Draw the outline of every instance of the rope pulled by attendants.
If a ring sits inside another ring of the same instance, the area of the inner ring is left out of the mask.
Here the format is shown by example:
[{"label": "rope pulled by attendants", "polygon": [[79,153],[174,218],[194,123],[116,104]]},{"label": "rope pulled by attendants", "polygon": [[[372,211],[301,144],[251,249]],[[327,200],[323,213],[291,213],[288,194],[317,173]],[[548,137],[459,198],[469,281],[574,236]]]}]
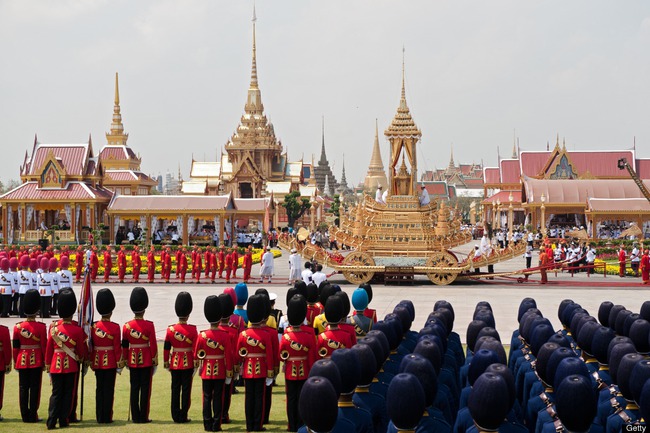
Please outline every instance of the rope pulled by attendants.
[{"label": "rope pulled by attendants", "polygon": [[[135,317],[122,326],[111,321],[116,299],[108,288],[97,292],[96,303],[101,319],[92,324],[90,336],[70,320],[77,306],[73,291],[65,289],[60,292],[58,309],[63,318],[49,328],[34,319],[41,306],[39,291],[29,289],[24,296],[26,320],[16,325],[11,339],[8,328],[0,325],[0,371],[6,374],[18,369],[20,415],[25,423],[37,422],[44,367],[53,377],[47,428],[64,427],[76,420],[76,387],[85,365],[93,369],[97,378],[96,421],[102,424],[112,423],[116,376],[126,366],[130,377],[129,420],[135,423],[150,423],[149,403],[152,380],[162,355],[162,365],[171,375],[171,405],[168,419],[180,424],[192,423],[188,415],[193,377],[202,382],[202,423],[205,431],[220,431],[225,423],[245,423],[246,432],[264,431],[271,422],[271,406],[282,405],[287,431],[314,432],[396,432],[477,433],[481,432],[534,433],[639,431],[650,413],[650,301],[646,301],[637,313],[606,300],[592,313],[570,299],[560,301],[557,311],[560,327],[555,329],[548,317],[556,312],[540,310],[534,298],[522,298],[517,311],[518,328],[508,337],[497,330],[495,313],[487,300],[477,303],[466,329],[465,348],[453,327],[457,319],[453,305],[442,299],[432,304],[425,322],[415,326],[415,303],[402,299],[381,321],[370,307],[374,293],[370,284],[362,284],[349,295],[338,286],[324,280],[320,285],[298,281],[286,294],[287,315],[274,308],[277,295],[261,289],[250,295],[244,282],[201,300],[208,327],[200,329],[190,323],[194,298],[189,292],[179,292],[173,308],[178,320],[166,327],[162,353],[158,353],[154,323],[144,319],[148,303],[148,292],[140,286],[133,289],[129,303]],[[232,419],[234,401],[243,401],[245,419]],[[271,391],[282,375],[285,383],[284,398]],[[245,393],[244,401],[231,398],[236,391]]]}]

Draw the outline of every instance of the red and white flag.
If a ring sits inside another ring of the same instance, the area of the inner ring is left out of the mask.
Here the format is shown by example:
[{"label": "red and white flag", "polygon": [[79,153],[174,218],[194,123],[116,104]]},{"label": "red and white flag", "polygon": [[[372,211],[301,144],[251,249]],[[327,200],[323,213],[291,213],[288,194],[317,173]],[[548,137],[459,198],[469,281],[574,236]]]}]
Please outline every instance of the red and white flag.
[{"label": "red and white flag", "polygon": [[92,350],[91,326],[92,326],[94,313],[94,304],[91,284],[90,269],[87,265],[84,274],[81,292],[78,309],[78,324],[84,331],[87,336],[89,349]]}]

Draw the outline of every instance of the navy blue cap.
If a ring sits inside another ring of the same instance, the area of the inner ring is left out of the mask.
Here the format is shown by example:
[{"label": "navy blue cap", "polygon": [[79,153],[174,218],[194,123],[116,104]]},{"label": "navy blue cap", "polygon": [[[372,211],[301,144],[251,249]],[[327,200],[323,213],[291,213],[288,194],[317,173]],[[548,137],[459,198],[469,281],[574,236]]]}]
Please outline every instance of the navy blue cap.
[{"label": "navy blue cap", "polygon": [[390,323],[385,321],[379,321],[373,325],[373,331],[377,331],[381,332],[385,335],[387,339],[389,344],[390,350],[395,350],[398,346],[400,342],[400,337],[397,336],[394,326]]},{"label": "navy blue cap", "polygon": [[453,306],[449,301],[445,300],[438,300],[434,305],[434,311],[435,311],[441,308],[445,308],[451,311],[451,312],[454,316],[454,320],[455,318],[455,312]]},{"label": "navy blue cap", "polygon": [[352,393],[358,384],[360,373],[360,369],[356,355],[349,348],[343,348],[334,351],[330,358],[338,368],[341,379],[342,386],[341,391],[342,394],[348,394]]},{"label": "navy blue cap", "polygon": [[629,337],[634,344],[638,352],[644,354],[650,352],[650,344],[649,340],[650,336],[650,322],[644,319],[637,319],[631,325],[629,333]]},{"label": "navy blue cap", "polygon": [[373,377],[379,370],[383,365],[388,355],[389,348],[386,345],[386,352],[384,349],[378,338],[375,336],[367,336],[358,339],[357,344],[353,346],[353,348],[359,346],[359,345],[366,346],[371,350],[374,357],[374,364],[376,369],[374,373],[373,372]]},{"label": "navy blue cap", "polygon": [[618,370],[622,359],[625,355],[630,354],[637,354],[636,349],[634,345],[630,342],[624,342],[614,345],[610,345],[610,349],[608,357],[609,371],[613,383],[618,383]]},{"label": "navy blue cap", "polygon": [[403,327],[401,319],[398,315],[394,313],[390,313],[384,317],[384,321],[392,326],[396,335],[397,335],[399,341],[403,340],[402,339],[404,334],[407,330]]},{"label": "navy blue cap", "polygon": [[374,337],[377,341],[381,348],[383,352],[383,358],[377,366],[381,366],[386,359],[390,353],[390,344],[388,339],[385,333],[379,330],[373,329],[366,334],[366,337]]},{"label": "navy blue cap", "polygon": [[521,338],[528,342],[529,334],[530,329],[535,319],[541,318],[543,317],[537,309],[527,311],[520,322],[518,327]]},{"label": "navy blue cap", "polygon": [[634,401],[638,403],[640,401],[642,393],[642,388],[646,381],[650,379],[650,360],[644,359],[635,364],[633,368],[630,376],[629,383]]},{"label": "navy blue cap", "polygon": [[497,355],[494,351],[483,349],[477,351],[471,359],[468,369],[467,376],[468,381],[471,386],[473,386],[478,377],[483,374],[488,366],[496,363],[500,363],[499,359]]},{"label": "navy blue cap", "polygon": [[595,318],[586,313],[579,312],[575,314],[571,323],[571,333],[575,340],[576,340],[582,328],[586,323],[591,322],[597,322]]},{"label": "navy blue cap", "polygon": [[536,302],[531,298],[524,298],[526,299],[522,300],[519,306],[517,319],[519,323],[524,314],[531,308],[537,308]]},{"label": "navy blue cap", "polygon": [[634,367],[638,362],[644,359],[644,357],[637,353],[630,353],[623,356],[619,364],[617,371],[617,384],[621,392],[626,400],[634,400],[634,394],[633,396],[630,380]]},{"label": "navy blue cap", "polygon": [[593,354],[592,349],[592,345],[593,337],[596,332],[596,330],[602,326],[594,320],[583,323],[585,324],[580,329],[577,336],[577,342],[581,349],[588,354],[591,355]]},{"label": "navy blue cap", "polygon": [[369,344],[356,344],[350,349],[356,357],[359,368],[359,373],[358,384],[362,386],[369,385],[378,371],[377,362],[374,351]]},{"label": "navy blue cap", "polygon": [[315,362],[310,370],[309,377],[321,376],[327,379],[332,385],[336,393],[337,398],[341,394],[342,386],[342,382],[340,373],[335,363],[330,359],[322,359]]},{"label": "navy blue cap", "polygon": [[427,339],[421,339],[416,345],[413,352],[415,354],[420,354],[429,361],[432,365],[436,373],[439,373],[442,365],[442,354],[439,346],[432,341]]},{"label": "navy blue cap", "polygon": [[604,301],[600,304],[598,312],[598,321],[604,326],[609,326],[609,315],[614,304],[610,301]]},{"label": "navy blue cap", "polygon": [[509,406],[511,409],[515,402],[516,398],[515,381],[514,376],[512,372],[506,365],[497,363],[489,365],[485,371],[487,373],[493,373],[498,375],[502,377],[506,382],[508,388],[509,402]]},{"label": "navy blue cap", "polygon": [[486,308],[483,308],[476,310],[473,316],[473,320],[481,320],[485,322],[491,327],[496,327],[495,320],[492,310],[490,310]]},{"label": "navy blue cap", "polygon": [[496,353],[498,358],[498,362],[503,363],[507,363],[507,357],[503,346],[501,342],[490,336],[486,336],[478,339],[475,348],[477,351],[483,349],[490,350]]},{"label": "navy blue cap", "polygon": [[550,324],[547,319],[543,319],[547,322],[540,322],[532,331],[530,337],[530,344],[533,355],[537,356],[538,352],[542,345],[548,341],[548,340],[555,332],[553,328]]},{"label": "navy blue cap", "polygon": [[479,309],[481,309],[485,308],[491,311],[492,311],[492,309],[491,304],[487,301],[478,301],[475,307],[475,311]]},{"label": "navy blue cap", "polygon": [[480,330],[478,335],[477,338],[478,339],[484,336],[490,336],[494,338],[499,341],[501,341],[500,335],[496,329],[491,327],[484,327],[484,328]]},{"label": "navy blue cap", "polygon": [[558,416],[566,430],[573,432],[588,432],[597,413],[598,407],[598,397],[589,379],[579,375],[570,375],[563,380],[558,386],[555,395],[555,405]]},{"label": "navy blue cap", "polygon": [[561,333],[555,333],[546,341],[558,344],[559,345],[557,346],[570,348],[571,344],[568,338]]},{"label": "navy blue cap", "polygon": [[415,375],[408,373],[399,373],[391,381],[388,388],[386,396],[386,407],[389,417],[397,429],[414,430],[418,424],[423,414],[425,407],[425,395],[420,382]]},{"label": "navy blue cap", "polygon": [[596,330],[592,338],[591,347],[592,352],[591,353],[598,361],[600,364],[607,365],[608,351],[609,345],[616,336],[614,331],[607,327],[600,325]]},{"label": "navy blue cap", "polygon": [[398,305],[406,307],[409,312],[411,320],[411,321],[415,320],[415,308],[413,303],[411,300],[405,299],[407,300],[401,300],[398,304]]},{"label": "navy blue cap", "polygon": [[298,406],[300,417],[309,429],[319,432],[328,432],[332,430],[336,424],[338,413],[338,396],[333,385],[327,378],[319,376],[310,376],[305,382],[301,390],[298,402]]},{"label": "navy blue cap", "polygon": [[[564,347],[559,347],[552,353],[547,363],[545,375],[546,375],[546,383],[552,387],[555,383],[555,374],[559,365],[563,359],[573,357],[577,357],[576,353],[572,350]],[[541,369],[537,368],[538,374]]]},{"label": "navy blue cap", "polygon": [[591,380],[588,369],[584,361],[577,357],[568,357],[563,359],[562,359],[555,371],[555,376],[553,380],[553,387],[556,388],[566,377],[577,374],[583,376],[589,380]]},{"label": "navy blue cap", "polygon": [[573,300],[569,299],[565,299],[560,302],[560,303],[558,307],[558,318],[562,324],[563,322],[564,324],[563,318],[564,320],[564,314],[566,310],[570,305],[575,304]]},{"label": "navy blue cap", "polygon": [[539,351],[535,361],[535,370],[543,383],[550,384],[547,375],[547,367],[550,359],[552,355],[560,346],[554,343],[547,342],[543,344]]},{"label": "navy blue cap", "polygon": [[643,319],[650,321],[650,301],[644,301],[640,309],[640,314]]},{"label": "navy blue cap", "polygon": [[475,423],[480,429],[495,430],[501,425],[510,409],[508,399],[503,398],[504,395],[508,395],[508,386],[504,378],[499,375],[485,372],[474,383],[469,396],[467,406],[472,417]]},{"label": "navy blue cap", "polygon": [[647,380],[644,384],[642,388],[640,401],[638,403],[641,414],[645,421],[650,419],[650,380]]},{"label": "navy blue cap", "polygon": [[628,336],[625,333],[625,323],[629,315],[633,314],[630,310],[624,309],[626,310],[622,310],[616,315],[616,319],[614,323],[614,328],[615,332],[619,335],[624,335]]},{"label": "navy blue cap", "polygon": [[478,335],[481,330],[488,325],[484,322],[479,320],[473,320],[468,324],[466,334],[466,342],[467,346],[470,350],[470,351],[474,352],[475,343],[478,338]]},{"label": "navy blue cap", "polygon": [[616,304],[610,310],[609,316],[608,319],[608,325],[611,329],[615,330],[615,325],[618,314],[625,309],[624,305]]},{"label": "navy blue cap", "polygon": [[561,322],[567,329],[570,325],[574,314],[583,309],[579,304],[575,303],[571,303],[565,307],[562,312],[562,317],[560,318]]},{"label": "navy blue cap", "polygon": [[399,367],[399,373],[410,373],[416,376],[422,386],[425,396],[425,407],[428,407],[433,404],[438,391],[438,378],[434,368],[428,360],[419,354],[414,353],[405,356],[402,360]]},{"label": "navy blue cap", "polygon": [[637,320],[641,318],[641,316],[637,313],[628,314],[624,322],[623,329],[623,335],[628,336],[629,336],[631,325]]},{"label": "navy blue cap", "polygon": [[447,331],[447,335],[449,335],[453,329],[453,324],[454,322],[453,315],[447,308],[441,308],[431,313],[430,313],[427,320],[435,319],[439,320],[443,323],[445,328]]}]

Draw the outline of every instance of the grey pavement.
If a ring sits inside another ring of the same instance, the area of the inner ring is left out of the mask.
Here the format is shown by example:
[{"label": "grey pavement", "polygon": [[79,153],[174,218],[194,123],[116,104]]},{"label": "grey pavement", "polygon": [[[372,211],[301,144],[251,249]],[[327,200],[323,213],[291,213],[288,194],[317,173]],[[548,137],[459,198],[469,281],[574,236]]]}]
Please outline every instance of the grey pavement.
[{"label": "grey pavement", "polygon": [[[412,300],[416,309],[415,329],[420,329],[437,300],[444,299],[452,303],[456,316],[454,330],[465,340],[466,326],[471,320],[475,305],[479,301],[489,301],[494,311],[496,325],[504,343],[508,342],[512,331],[517,328],[517,312],[519,303],[523,297],[532,297],[537,301],[538,307],[557,329],[560,325],[557,316],[557,308],[562,299],[569,298],[579,303],[595,316],[601,302],[607,300],[623,305],[637,313],[642,303],[650,298],[649,286],[641,286],[639,278],[621,278],[613,276],[592,275],[589,279],[584,272],[571,277],[569,273],[549,273],[549,285],[540,285],[538,276],[531,276],[531,282],[518,284],[514,279],[498,279],[481,282],[457,282],[448,286],[435,286],[424,276],[417,276],[415,285],[403,286],[373,284],[374,297],[370,306],[376,309],[380,318],[391,312],[395,305],[404,299]],[[154,321],[159,339],[163,339],[166,326],[175,322],[174,301],[178,292],[184,290],[193,294],[194,308],[189,321],[201,327],[208,327],[203,314],[203,301],[209,295],[222,293],[223,289],[234,284],[227,285],[219,280],[213,285],[203,278],[201,284],[178,284],[172,274],[172,284],[160,283],[158,278],[154,284],[140,284],[148,290],[150,303],[144,318]],[[250,295],[260,286],[278,294],[277,307],[286,312],[285,298],[288,287],[288,253],[283,252],[283,256],[275,259],[275,275],[272,284],[250,283],[249,288]],[[93,284],[94,294],[101,288],[108,287],[114,292],[117,306],[112,321],[123,323],[133,318],[129,306],[129,297],[134,283]],[[495,272],[512,272],[523,269],[525,262],[521,256],[495,265]],[[351,295],[356,286],[346,282],[342,275],[333,275],[329,279]],[[11,327],[19,320],[14,317],[0,320],[0,324]],[[474,242],[455,249],[461,253],[473,249]],[[259,273],[259,265],[254,265],[252,275],[255,282]],[[80,288],[78,284],[74,289],[78,296]],[[238,273],[241,282],[242,269]],[[538,260],[535,253],[533,261]]]}]

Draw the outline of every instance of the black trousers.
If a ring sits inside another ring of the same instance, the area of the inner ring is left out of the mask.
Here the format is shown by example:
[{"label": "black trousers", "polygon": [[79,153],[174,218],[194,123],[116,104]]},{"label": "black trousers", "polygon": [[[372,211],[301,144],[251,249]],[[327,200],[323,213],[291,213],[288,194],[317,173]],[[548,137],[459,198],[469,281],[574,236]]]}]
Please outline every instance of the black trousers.
[{"label": "black trousers", "polygon": [[1,296],[2,300],[2,312],[0,316],[3,317],[8,317],[11,313],[12,295],[3,295]]},{"label": "black trousers", "polygon": [[17,316],[19,314],[18,305],[20,294],[17,292],[13,294],[12,303],[12,314]]},{"label": "black trousers", "polygon": [[265,378],[261,378],[257,379],[244,379],[245,391],[245,414],[247,431],[262,431],[263,425],[263,419],[265,407]]},{"label": "black trousers", "polygon": [[21,318],[25,318],[26,316],[24,313],[24,305],[23,301],[24,297],[24,294],[19,294],[19,302],[18,311],[19,315]]},{"label": "black trousers", "polygon": [[4,375],[5,377],[5,372],[0,372],[0,410],[1,410],[3,406],[4,388],[4,384],[5,380]]},{"label": "black trousers", "polygon": [[114,369],[102,369],[95,370],[96,382],[96,419],[98,423],[108,423],[112,422],[114,398],[117,369],[113,368]]},{"label": "black trousers", "polygon": [[54,293],[52,297],[52,302],[50,308],[50,314],[53,315],[57,315],[58,313],[58,294],[56,293]]},{"label": "black trousers", "polygon": [[47,426],[50,429],[55,427],[58,421],[60,428],[69,425],[69,415],[71,410],[72,402],[76,380],[75,379],[76,373],[57,373],[51,374],[52,388],[52,394],[49,403]]},{"label": "black trousers", "polygon": [[225,385],[224,398],[223,405],[222,418],[222,422],[229,422],[229,409],[231,404],[232,394],[235,386],[235,382],[234,377],[229,385]]},{"label": "black trousers", "polygon": [[134,423],[148,423],[152,377],[153,367],[142,367],[140,368],[130,368],[130,383],[131,387],[130,396],[130,401],[132,418]]},{"label": "black trousers", "polygon": [[526,268],[531,268],[532,262],[532,257],[526,257]]},{"label": "black trousers", "polygon": [[42,377],[42,373],[43,371],[41,367],[34,368],[18,369],[19,375],[19,399],[21,415],[23,422],[36,422],[38,419],[38,411],[40,400]]},{"label": "black trousers", "polygon": [[263,423],[264,424],[268,424],[270,421],[270,415],[272,396],[273,385],[269,386],[265,386],[264,412]]},{"label": "black trousers", "polygon": [[193,374],[193,369],[185,369],[181,370],[170,370],[171,374],[171,413],[173,421],[177,423],[182,423],[187,421],[188,417],[188,413],[191,403],[191,393]]},{"label": "black trousers", "polygon": [[41,304],[40,317],[43,318],[50,318],[51,296],[41,296]]},{"label": "black trousers", "polygon": [[298,430],[303,424],[302,420],[299,413],[299,408],[298,404],[300,393],[305,382],[305,380],[286,380],[285,384],[286,396],[286,405],[288,424],[288,430],[291,432],[297,432]]},{"label": "black trousers", "polygon": [[223,414],[223,406],[224,396],[228,391],[225,385],[225,380],[215,380],[203,379],[202,382],[203,402],[203,406],[202,410],[204,427],[205,431],[219,431],[221,427],[221,422]]}]

